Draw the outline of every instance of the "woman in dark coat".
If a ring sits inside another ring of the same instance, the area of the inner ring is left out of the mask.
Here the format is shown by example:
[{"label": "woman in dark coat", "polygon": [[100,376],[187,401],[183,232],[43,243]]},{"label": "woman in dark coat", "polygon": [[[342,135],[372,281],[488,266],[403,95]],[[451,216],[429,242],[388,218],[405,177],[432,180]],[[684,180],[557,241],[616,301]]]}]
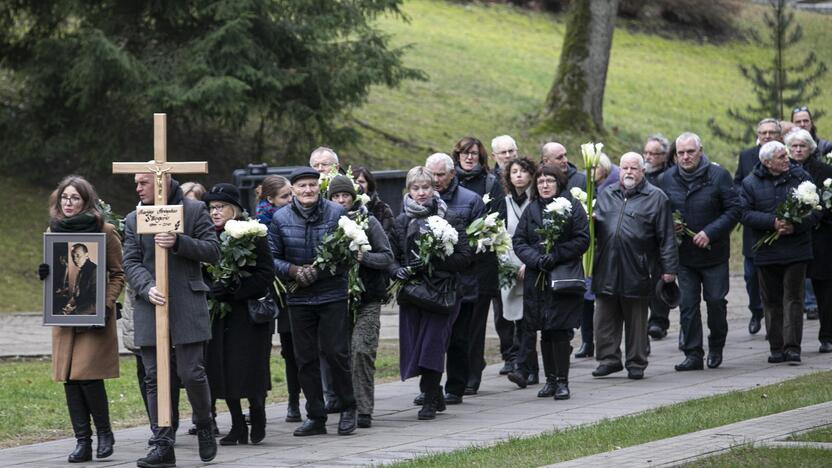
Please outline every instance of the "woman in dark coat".
[{"label": "woman in dark coat", "polygon": [[[434,215],[442,217],[457,230],[458,238],[453,253],[443,260],[433,260],[433,275],[451,275],[458,279],[458,273],[469,267],[471,256],[463,221],[452,213],[434,190],[434,178],[432,172],[418,165],[408,172],[406,179],[407,192],[404,197],[403,212],[395,219],[390,243],[394,258],[390,268],[391,277],[395,280],[408,281],[417,273],[424,270],[425,264],[413,253],[418,251],[416,244],[422,230],[426,229],[427,218]],[[421,375],[420,389],[425,395],[425,401],[418,415],[419,420],[434,420],[436,412],[446,410],[440,383],[445,364],[445,357],[454,321],[459,312],[460,301],[452,313],[446,315],[422,309],[399,300],[400,310],[400,373],[402,380]]]},{"label": "woman in dark coat", "polygon": [[[208,374],[213,398],[224,398],[232,416],[232,426],[227,435],[220,440],[220,445],[248,444],[249,435],[241,407],[241,398],[248,398],[251,418],[251,443],[259,443],[265,437],[265,399],[269,386],[269,361],[273,323],[257,324],[249,319],[247,300],[262,298],[271,286],[274,279],[273,263],[266,236],[255,238],[256,265],[242,268],[251,275],[228,286],[216,281],[211,284],[210,298],[231,305],[231,310],[224,317],[214,316],[212,326],[212,338],[209,344]],[[214,186],[202,199],[207,205],[218,236],[223,232],[227,221],[241,217],[242,209],[239,200],[239,192],[233,184],[221,183]]]},{"label": "woman in dark coat", "polygon": [[379,197],[375,178],[369,170],[363,167],[355,167],[353,171],[354,180],[362,189],[364,193],[370,197],[370,201],[366,205],[369,212],[380,222],[384,232],[390,235],[393,225],[394,215],[391,207]]},{"label": "woman in dark coat", "polygon": [[[554,375],[556,384],[554,400],[568,399],[570,395],[568,384],[569,361],[572,349],[570,342],[574,335],[574,329],[580,325],[583,306],[583,294],[555,294],[550,288],[547,274],[558,265],[571,262],[581,262],[583,253],[587,250],[589,243],[589,234],[587,217],[580,203],[566,190],[567,178],[561,171],[543,164],[534,175],[535,186],[534,199],[522,215],[513,238],[514,252],[525,265],[523,322],[529,332],[541,330],[541,350],[546,376]],[[571,214],[560,237],[548,255],[544,250],[542,237],[536,230],[543,228],[544,208],[557,197],[562,197],[571,202]],[[528,351],[524,345],[518,352],[516,364],[525,362]],[[508,378],[521,386],[519,381],[525,382],[525,376],[513,371]],[[542,272],[544,280],[542,284],[538,283],[538,276]]]},{"label": "woman in dark coat", "polygon": [[[832,352],[832,270],[828,267],[832,261],[832,210],[824,209],[821,220],[812,232],[813,259],[809,264],[807,270],[807,276],[811,281],[818,302],[818,317],[820,321],[820,328],[818,338],[820,342],[819,352],[824,353]],[[810,133],[803,129],[796,129],[789,133],[785,139],[793,160],[802,166],[805,171],[809,173],[814,183],[819,189],[823,189],[825,180],[832,178],[832,166],[820,161],[822,156],[815,141]]]},{"label": "woman in dark coat", "polygon": [[[52,327],[52,346],[53,380],[63,382],[69,415],[77,445],[67,459],[71,464],[92,460],[92,429],[90,423],[91,416],[97,432],[96,458],[107,458],[113,453],[114,438],[109,417],[109,405],[104,380],[119,377],[118,345],[116,327],[116,301],[124,285],[125,277],[123,270],[120,238],[113,225],[104,222],[103,216],[96,204],[98,197],[92,185],[81,176],[68,176],[60,182],[50,198],[50,232],[82,234],[87,233],[106,233],[106,252],[98,252],[96,263],[102,266],[102,257],[106,256],[106,266],[107,272],[105,289],[106,323],[102,328]],[[49,265],[42,264],[37,271],[41,280],[49,280],[54,286],[56,275],[59,282],[65,281],[64,275],[56,271],[50,271]],[[93,265],[90,259],[83,266]]]}]

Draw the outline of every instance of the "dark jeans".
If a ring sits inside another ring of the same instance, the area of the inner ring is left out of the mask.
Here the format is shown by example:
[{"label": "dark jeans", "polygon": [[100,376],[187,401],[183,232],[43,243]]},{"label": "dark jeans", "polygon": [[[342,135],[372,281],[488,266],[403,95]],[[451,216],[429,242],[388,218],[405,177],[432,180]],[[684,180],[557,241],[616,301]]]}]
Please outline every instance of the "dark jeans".
[{"label": "dark jeans", "polygon": [[281,346],[281,355],[285,362],[285,373],[287,389],[289,395],[299,395],[301,391],[298,374],[298,369],[293,346],[293,341],[291,332],[283,332],[279,334]]},{"label": "dark jeans", "polygon": [[[171,374],[175,369],[179,383],[171,379],[171,392],[177,394],[177,398],[171,398],[171,406],[172,410],[171,427],[158,427],[157,394],[157,374],[156,347],[141,347],[142,362],[146,373],[145,383],[147,391],[151,428],[158,428],[158,433],[154,430],[157,439],[172,444],[175,439],[175,433],[178,422],[178,390],[180,386],[184,386],[194,414],[195,421],[200,425],[209,425],[212,421],[210,388],[205,370],[205,349],[207,342],[199,342],[177,345],[175,349],[175,358],[170,359]],[[171,350],[171,356],[174,357],[174,350]]]},{"label": "dark jeans", "polygon": [[593,321],[595,305],[595,301],[585,299],[581,320],[580,329],[582,341],[584,343],[593,343],[594,337]]},{"label": "dark jeans", "polygon": [[787,351],[794,351],[800,354],[803,326],[804,281],[807,266],[805,262],[786,265],[767,265],[759,267],[758,273],[770,348],[772,352]]},{"label": "dark jeans", "polygon": [[326,421],[327,417],[324,406],[320,367],[320,354],[324,356],[331,369],[333,386],[344,409],[351,409],[355,407],[349,360],[349,342],[350,338],[347,300],[316,305],[293,305],[289,307],[294,352],[299,371],[299,382],[307,401],[306,405],[307,417],[315,420]]},{"label": "dark jeans", "polygon": [[818,338],[821,343],[832,342],[832,280],[826,280],[812,279],[813,288],[816,292],[820,325]]},{"label": "dark jeans", "polygon": [[474,313],[474,303],[462,303],[459,314],[454,322],[448,347],[446,360],[447,376],[445,386],[445,392],[459,396],[463,395],[469,376],[471,341],[471,325]]},{"label": "dark jeans", "polygon": [[681,349],[687,356],[704,357],[703,342],[703,333],[700,306],[700,297],[707,304],[707,323],[710,332],[708,336],[708,346],[709,352],[721,353],[724,346],[728,330],[727,315],[727,302],[726,297],[729,290],[729,267],[727,262],[719,265],[709,267],[695,268],[680,265],[678,277],[681,292],[680,313],[680,339]]},{"label": "dark jeans", "polygon": [[749,310],[754,317],[761,318],[763,317],[763,307],[760,290],[760,283],[758,277],[758,269],[753,262],[753,258],[748,257],[744,257],[744,278],[746,286],[746,289],[749,300]]},{"label": "dark jeans", "polygon": [[492,296],[480,295],[474,306],[470,332],[472,339],[470,344],[469,359],[469,373],[466,386],[475,389],[479,388],[482,376],[482,372],[486,365],[484,354],[485,339],[489,310],[491,306],[492,300],[501,301],[499,297],[495,298]]},{"label": "dark jeans", "polygon": [[804,305],[804,309],[808,310],[811,309],[817,309],[818,305],[816,295],[812,283],[811,279],[806,278],[805,282]]},{"label": "dark jeans", "polygon": [[514,359],[515,366],[523,372],[527,374],[538,374],[539,370],[537,348],[537,331],[526,329],[524,320],[519,320],[516,325],[518,338],[517,339],[518,344]]},{"label": "dark jeans", "polygon": [[502,298],[498,296],[492,300],[492,305],[495,329],[498,336],[501,356],[504,362],[512,362],[517,348],[518,344],[515,340],[515,325],[514,321],[506,320],[503,316]]}]

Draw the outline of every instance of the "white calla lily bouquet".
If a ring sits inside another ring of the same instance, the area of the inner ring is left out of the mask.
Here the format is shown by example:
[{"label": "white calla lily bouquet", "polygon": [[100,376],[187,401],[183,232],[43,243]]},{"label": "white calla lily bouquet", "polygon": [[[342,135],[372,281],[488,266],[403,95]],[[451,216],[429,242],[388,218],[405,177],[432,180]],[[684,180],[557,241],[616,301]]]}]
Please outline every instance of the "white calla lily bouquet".
[{"label": "white calla lily bouquet", "polygon": [[476,254],[489,251],[494,252],[499,255],[506,253],[511,247],[511,239],[499,214],[495,212],[474,220],[466,229],[466,232],[470,246],[475,249]]}]

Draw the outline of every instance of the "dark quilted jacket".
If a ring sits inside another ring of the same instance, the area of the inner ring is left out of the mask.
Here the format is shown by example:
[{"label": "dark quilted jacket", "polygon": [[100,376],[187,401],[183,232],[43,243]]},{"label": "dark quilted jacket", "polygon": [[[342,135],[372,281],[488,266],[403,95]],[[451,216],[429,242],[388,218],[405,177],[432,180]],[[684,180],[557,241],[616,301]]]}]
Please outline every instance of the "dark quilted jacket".
[{"label": "dark quilted jacket", "polygon": [[[441,194],[441,198],[447,205],[449,211],[455,214],[466,228],[473,221],[486,213],[484,203],[479,195],[459,185],[458,180],[455,178],[447,190]],[[479,294],[478,281],[476,271],[472,269],[462,274],[461,279],[463,295],[463,302],[475,302]]]}]

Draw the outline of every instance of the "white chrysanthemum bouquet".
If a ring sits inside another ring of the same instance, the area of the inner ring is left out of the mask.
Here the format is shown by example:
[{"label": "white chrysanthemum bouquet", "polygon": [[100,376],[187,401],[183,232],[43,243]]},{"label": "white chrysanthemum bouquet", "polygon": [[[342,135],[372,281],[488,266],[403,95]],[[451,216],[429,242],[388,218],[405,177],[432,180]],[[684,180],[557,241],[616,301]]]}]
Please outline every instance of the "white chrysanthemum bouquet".
[{"label": "white chrysanthemum bouquet", "polygon": [[[242,269],[247,266],[252,266],[256,265],[255,238],[265,237],[267,233],[267,227],[255,220],[230,220],[226,222],[224,232],[220,234],[220,259],[218,263],[207,265],[207,270],[213,281],[227,287],[237,284],[243,279],[252,275],[247,271]],[[230,310],[230,304],[209,298],[209,308],[212,317],[224,317]]]},{"label": "white chrysanthemum bouquet", "polygon": [[[815,210],[821,210],[822,206],[820,205],[821,199],[816,186],[811,181],[804,181],[797,187],[792,189],[784,201],[780,203],[776,210],[776,217],[794,224],[799,224]],[[767,234],[758,241],[753,247],[753,251],[757,251],[763,244],[770,245],[780,238],[779,232],[775,231]]]},{"label": "white chrysanthemum bouquet", "polygon": [[[567,199],[563,197],[557,197],[544,208],[543,217],[543,223],[542,227],[535,230],[541,237],[545,254],[550,254],[557,240],[561,237],[572,214],[572,203]],[[543,272],[540,272],[537,279],[537,283],[543,288],[545,284]]]},{"label": "white chrysanthemum bouquet", "polygon": [[497,253],[499,255],[506,253],[511,247],[511,240],[505,228],[504,223],[499,216],[499,213],[495,212],[474,220],[467,228],[466,232],[470,246],[476,249],[474,253],[479,253],[490,251]]},{"label": "white chrysanthemum bouquet", "polygon": [[[418,252],[414,252],[424,262],[426,271],[429,277],[432,273],[432,259],[444,259],[453,254],[455,245],[458,241],[458,233],[454,227],[447,222],[444,218],[435,215],[427,218],[425,228],[420,232],[420,236],[416,241]],[[399,291],[406,282],[399,280],[393,281],[388,289],[388,293],[391,298],[396,297]]]}]

